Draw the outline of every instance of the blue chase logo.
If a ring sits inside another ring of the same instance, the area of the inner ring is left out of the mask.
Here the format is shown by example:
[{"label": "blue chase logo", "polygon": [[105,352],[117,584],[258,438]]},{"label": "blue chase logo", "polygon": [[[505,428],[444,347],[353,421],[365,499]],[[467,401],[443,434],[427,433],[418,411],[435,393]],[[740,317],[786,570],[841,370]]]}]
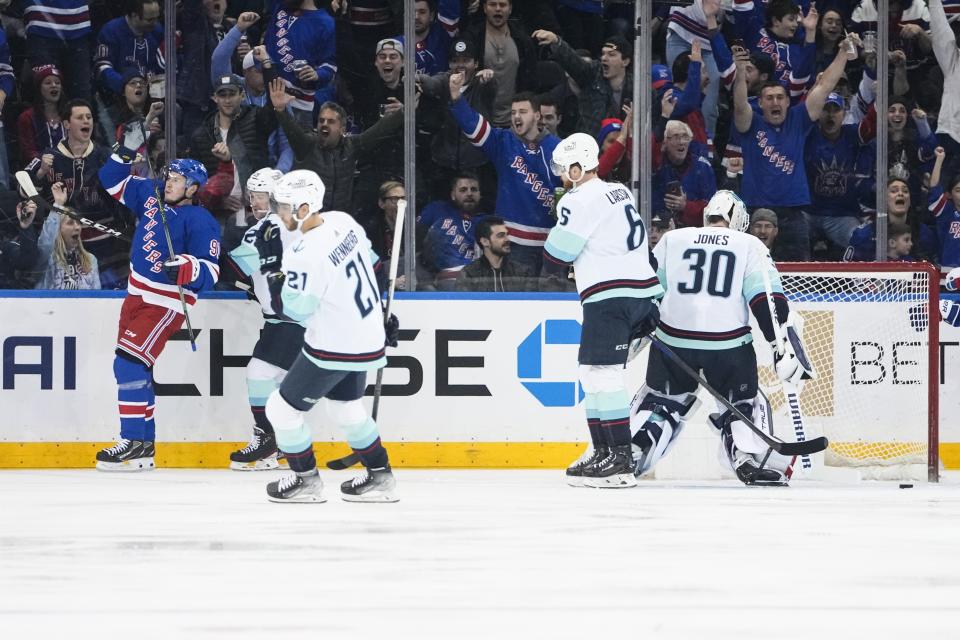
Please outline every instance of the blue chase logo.
[{"label": "blue chase logo", "polygon": [[581,325],[577,320],[547,320],[536,326],[517,348],[517,374],[523,386],[545,407],[573,407],[584,398],[584,392],[576,380],[559,382],[543,381],[543,349],[545,345],[580,345]]}]

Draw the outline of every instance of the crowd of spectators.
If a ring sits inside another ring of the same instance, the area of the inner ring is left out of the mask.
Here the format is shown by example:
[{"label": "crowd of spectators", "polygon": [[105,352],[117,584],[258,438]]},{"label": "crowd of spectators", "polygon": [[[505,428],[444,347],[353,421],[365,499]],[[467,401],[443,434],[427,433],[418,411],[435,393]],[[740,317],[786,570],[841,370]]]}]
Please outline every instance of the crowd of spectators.
[{"label": "crowd of spectators", "polygon": [[[12,171],[27,170],[47,201],[64,203],[92,220],[127,232],[134,218],[103,191],[96,175],[115,141],[131,130],[142,132],[137,174],[157,177],[172,148],[205,164],[211,180],[197,197],[223,223],[225,251],[236,245],[253,219],[244,185],[252,172],[265,167],[314,170],[326,184],[324,208],[348,211],[366,227],[376,249],[387,260],[404,260],[390,254],[398,201],[410,190],[417,192],[416,234],[414,275],[401,263],[400,289],[416,279],[419,290],[536,291],[543,245],[564,189],[550,168],[551,153],[562,137],[578,131],[596,137],[601,149],[599,175],[629,183],[632,139],[634,41],[633,0],[178,0],[176,51],[166,51],[160,0],[0,0],[0,110],[0,286],[7,288],[124,288],[128,269],[123,242],[62,215],[40,213],[13,190]],[[779,260],[875,260],[875,189],[886,185],[888,260],[928,260],[947,270],[960,264],[960,0],[890,0],[890,51],[878,52],[875,0],[651,0],[654,18],[642,40],[652,44],[652,139],[651,193],[650,247],[673,228],[702,225],[702,210],[717,189],[733,189],[752,213],[750,228]],[[876,71],[878,54],[889,58],[888,171],[876,175]],[[416,118],[416,184],[404,185],[403,121]],[[404,104],[404,58],[415,55],[416,104]],[[177,59],[177,105],[164,104],[166,62]],[[402,37],[403,7],[415,11],[415,43]],[[172,108],[177,140],[166,140],[165,119]]]}]

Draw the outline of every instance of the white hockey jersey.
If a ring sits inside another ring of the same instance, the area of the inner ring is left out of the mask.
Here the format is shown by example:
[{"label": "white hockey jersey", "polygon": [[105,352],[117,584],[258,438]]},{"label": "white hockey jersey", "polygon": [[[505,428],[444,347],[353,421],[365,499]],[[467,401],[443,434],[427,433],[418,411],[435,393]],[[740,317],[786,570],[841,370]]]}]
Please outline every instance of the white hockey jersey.
[{"label": "white hockey jersey", "polygon": [[621,184],[592,179],[565,194],[557,206],[558,222],[549,234],[545,247],[545,259],[562,264],[574,264],[577,287],[582,304],[618,297],[649,298],[659,296],[663,291],[650,264],[646,229],[631,193]]},{"label": "white hockey jersey", "polygon": [[304,233],[300,240],[284,251],[282,265],[286,277],[281,294],[284,314],[306,326],[303,352],[319,367],[337,370],[362,371],[378,369],[386,365],[384,323],[375,271],[379,261],[362,227],[348,214],[336,211],[322,213],[324,223]]},{"label": "white hockey jersey", "polygon": [[276,321],[278,317],[276,312],[273,308],[270,293],[265,277],[260,271],[259,255],[255,245],[256,235],[263,225],[270,223],[277,225],[280,229],[280,235],[284,251],[297,242],[303,235],[297,230],[293,231],[288,230],[279,217],[272,213],[266,216],[247,229],[240,244],[234,249],[229,254],[235,263],[252,282],[254,295],[261,306],[264,317],[268,321]]},{"label": "white hockey jersey", "polygon": [[727,349],[750,343],[752,339],[749,321],[750,306],[757,304],[768,305],[762,271],[768,271],[773,293],[783,293],[779,275],[767,249],[759,239],[748,234],[722,227],[688,227],[665,233],[655,248],[654,255],[657,262],[657,275],[665,290],[660,309],[660,322],[655,334],[664,342],[675,347],[711,350]]}]

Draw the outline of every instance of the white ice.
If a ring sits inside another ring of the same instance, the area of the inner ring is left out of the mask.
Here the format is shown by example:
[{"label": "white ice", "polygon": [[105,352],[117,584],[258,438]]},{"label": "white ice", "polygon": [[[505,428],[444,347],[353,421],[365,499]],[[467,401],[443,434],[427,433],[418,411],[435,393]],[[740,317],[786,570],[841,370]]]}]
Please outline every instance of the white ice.
[{"label": "white ice", "polygon": [[960,619],[960,484],[949,482],[900,490],[895,482],[848,485],[800,484],[787,489],[745,488],[733,482],[647,482],[632,490],[569,489],[558,471],[396,470],[403,501],[397,504],[349,504],[339,500],[337,484],[350,474],[324,472],[329,503],[314,505],[279,505],[266,502],[263,486],[277,473],[163,470],[126,476],[85,471],[0,471],[0,638],[165,638],[406,638],[518,638],[743,639],[756,638],[919,638],[938,631],[951,638]]}]

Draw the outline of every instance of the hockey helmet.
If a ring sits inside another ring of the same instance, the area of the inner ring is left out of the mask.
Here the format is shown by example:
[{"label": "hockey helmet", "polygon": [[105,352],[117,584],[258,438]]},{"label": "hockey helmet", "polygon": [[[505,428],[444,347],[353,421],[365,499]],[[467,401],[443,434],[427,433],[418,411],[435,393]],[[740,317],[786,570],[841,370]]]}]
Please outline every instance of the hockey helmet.
[{"label": "hockey helmet", "polygon": [[[298,227],[311,215],[322,210],[325,191],[324,183],[315,172],[307,170],[296,170],[288,173],[278,180],[273,190],[272,200],[276,203],[290,206]],[[298,214],[299,207],[305,204],[309,207],[309,213],[301,219]]]},{"label": "hockey helmet", "polygon": [[555,148],[552,157],[551,168],[553,173],[558,176],[566,176],[569,180],[569,169],[574,165],[579,165],[584,173],[596,169],[599,165],[599,147],[596,140],[590,135],[578,132],[567,137]]},{"label": "hockey helmet", "polygon": [[186,158],[170,160],[166,168],[167,174],[174,173],[181,175],[186,179],[186,187],[196,184],[200,189],[207,183],[208,175],[205,166],[201,163],[195,160]]},{"label": "hockey helmet", "polygon": [[730,228],[745,233],[749,227],[750,219],[746,207],[741,199],[734,192],[727,190],[719,190],[712,197],[704,209],[703,214],[704,227],[708,224],[711,217],[719,217],[727,221]]},{"label": "hockey helmet", "polygon": [[283,177],[283,173],[278,170],[267,167],[255,171],[251,174],[246,183],[246,188],[248,192],[259,192],[271,194],[277,182]]}]

